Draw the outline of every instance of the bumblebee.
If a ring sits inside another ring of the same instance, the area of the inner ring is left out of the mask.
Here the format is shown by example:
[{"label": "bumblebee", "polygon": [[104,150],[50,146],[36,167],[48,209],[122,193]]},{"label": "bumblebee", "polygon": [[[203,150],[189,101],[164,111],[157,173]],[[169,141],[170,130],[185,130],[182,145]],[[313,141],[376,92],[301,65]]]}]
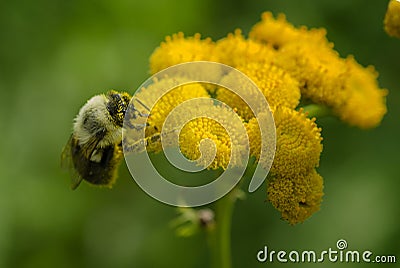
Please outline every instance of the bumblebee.
[{"label": "bumblebee", "polygon": [[[61,157],[61,162],[63,167],[68,168],[71,172],[71,188],[76,189],[80,184],[82,180],[94,185],[103,186],[111,188],[117,177],[117,171],[123,157],[122,140],[122,131],[125,115],[129,107],[129,114],[131,118],[149,116],[144,112],[140,112],[129,104],[132,98],[127,92],[118,92],[113,90],[103,94],[97,95],[88,100],[87,102],[80,110],[74,121],[73,128],[73,132],[62,152]],[[149,109],[140,101],[138,102],[147,110]],[[145,125],[135,126],[135,128],[141,127],[145,127]]]}]

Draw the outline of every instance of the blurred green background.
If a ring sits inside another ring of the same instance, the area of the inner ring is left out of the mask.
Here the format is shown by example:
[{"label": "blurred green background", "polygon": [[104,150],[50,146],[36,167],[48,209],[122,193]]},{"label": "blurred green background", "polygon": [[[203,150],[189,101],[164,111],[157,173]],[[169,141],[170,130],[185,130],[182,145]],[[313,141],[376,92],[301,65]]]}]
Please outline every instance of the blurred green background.
[{"label": "blurred green background", "polygon": [[[79,1],[43,0],[31,1],[0,1],[0,116],[1,120],[0,165],[0,267],[208,267],[209,255],[203,234],[190,238],[178,238],[167,225],[176,215],[176,209],[160,203],[147,196],[132,180],[124,163],[120,169],[120,178],[112,190],[94,188],[84,184],[76,191],[69,190],[69,175],[60,169],[60,153],[71,132],[72,120],[85,101],[92,96],[113,89],[134,91],[148,76],[148,57],[166,35],[182,31],[188,36],[197,32],[217,40],[239,26],[246,34],[264,11],[283,12],[293,24],[314,27],[326,27],[328,36],[342,56],[353,54],[362,65],[374,64],[380,74],[379,79],[381,86],[390,90],[388,98],[388,113],[379,128],[367,132],[349,127],[334,119],[324,119],[317,122],[323,127],[324,149],[319,170],[325,181],[325,195],[321,210],[304,223],[293,227],[281,220],[278,212],[266,201],[265,187],[236,204],[233,220],[232,246],[234,267],[277,267],[278,263],[259,264],[255,254],[265,245],[276,250],[324,250],[330,247],[335,248],[337,239],[346,239],[350,249],[370,250],[376,254],[397,256],[397,266],[400,261],[400,177],[399,173],[400,129],[399,123],[400,107],[399,73],[400,69],[400,41],[389,37],[383,31],[383,19],[388,1],[328,1],[262,0],[254,1],[203,0],[189,1],[168,0],[137,1],[119,0]],[[323,267],[362,266],[353,264],[325,263]],[[308,263],[297,267],[309,267]],[[388,264],[384,267],[399,267]]]}]

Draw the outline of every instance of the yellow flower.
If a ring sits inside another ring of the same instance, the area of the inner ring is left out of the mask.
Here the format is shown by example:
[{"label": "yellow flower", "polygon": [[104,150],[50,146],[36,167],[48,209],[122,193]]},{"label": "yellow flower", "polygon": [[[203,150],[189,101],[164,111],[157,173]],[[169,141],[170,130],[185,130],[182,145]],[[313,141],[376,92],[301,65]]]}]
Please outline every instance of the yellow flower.
[{"label": "yellow flower", "polygon": [[321,143],[322,139],[321,134],[321,129],[315,124],[315,118],[310,119],[301,111],[296,111],[283,107],[276,110],[274,114],[276,129],[276,135],[277,139],[275,156],[271,171],[273,174],[277,174],[281,176],[295,176],[298,174],[306,174],[311,169],[318,167],[320,157],[323,147]]},{"label": "yellow flower", "polygon": [[294,177],[277,176],[269,180],[268,186],[267,187],[268,199],[277,210],[281,212],[282,218],[286,220],[291,224],[295,224],[303,222],[319,209],[323,194],[323,181],[321,176],[317,173],[315,169],[313,169],[306,174],[299,174]]},{"label": "yellow flower", "polygon": [[385,97],[388,91],[380,89],[376,80],[377,76],[372,67],[363,68],[351,57],[343,60],[333,48],[333,44],[326,39],[326,31],[322,29],[307,30],[305,27],[295,28],[282,16],[275,20],[270,13],[264,13],[261,22],[255,25],[250,35],[253,39],[265,42],[279,47],[275,62],[278,66],[282,68],[299,81],[300,85],[302,98],[331,108],[335,115],[347,123],[362,128],[377,127],[386,112]]},{"label": "yellow flower", "polygon": [[250,38],[270,44],[279,47],[275,62],[278,66],[282,68],[299,81],[301,89],[302,97],[310,99],[315,102],[333,106],[337,103],[342,103],[344,98],[341,94],[341,90],[343,82],[342,79],[346,70],[344,62],[333,48],[333,44],[328,42],[325,36],[327,32],[323,29],[317,29],[309,30],[305,27],[297,28],[287,22],[285,16],[281,14],[276,20],[269,11],[262,15],[262,21],[256,24],[250,33]]},{"label": "yellow flower", "polygon": [[[179,144],[181,152],[190,160],[197,160],[198,165],[207,166],[208,169],[227,168],[231,160],[231,166],[241,166],[243,162],[248,156],[244,155],[246,151],[247,137],[244,135],[239,135],[242,123],[232,119],[232,111],[224,107],[215,105],[211,102],[207,105],[200,105],[196,107],[196,113],[201,112],[207,112],[208,117],[199,117],[192,120],[185,125],[182,129],[179,136]],[[201,142],[207,138],[215,144],[216,152],[210,143],[204,145],[202,149],[203,156],[199,150]],[[193,109],[185,111],[190,114],[193,113]],[[233,136],[228,134],[233,132]]]},{"label": "yellow flower", "polygon": [[171,36],[167,36],[165,42],[161,43],[160,47],[156,48],[152,54],[150,58],[150,70],[152,74],[153,74],[166,68],[180,63],[196,61],[215,61],[214,56],[213,50],[215,45],[210,38],[202,39],[201,38],[200,34],[196,34],[192,37],[184,37],[184,34],[180,32]]},{"label": "yellow flower", "polygon": [[[276,150],[274,160],[270,171],[271,177],[267,188],[268,199],[281,213],[283,219],[287,220],[290,224],[294,224],[302,222],[312,215],[317,210],[318,212],[323,193],[323,178],[314,170],[319,164],[320,155],[323,149],[321,144],[322,138],[320,134],[321,130],[315,123],[315,118],[309,119],[301,110],[297,111],[284,107],[279,107],[274,111],[274,116],[276,128]],[[258,128],[256,119],[254,117],[247,125],[247,129],[250,142],[250,149],[252,154],[258,157],[260,149],[260,133]],[[263,166],[263,161],[258,162]]]},{"label": "yellow flower", "polygon": [[377,126],[380,122],[386,112],[385,97],[388,91],[380,89],[376,79],[377,74],[372,67],[365,68],[358,64],[352,56],[344,60],[338,56],[337,52],[325,46],[319,46],[299,42],[299,43],[285,46],[281,51],[282,52],[278,58],[277,63],[300,81],[302,97],[310,100],[315,103],[325,105],[332,108],[333,112],[342,120],[349,124],[362,128],[368,128]]},{"label": "yellow flower", "polygon": [[[193,83],[180,86],[175,88],[174,85],[178,84],[180,80],[185,81],[188,80],[178,77],[170,78],[166,77],[156,81],[146,88],[142,88],[135,96],[136,97],[146,104],[147,103],[156,103],[150,113],[152,115],[147,119],[148,126],[146,130],[146,137],[150,137],[150,136],[161,132],[165,120],[174,108],[185,101],[195,98],[204,97],[208,98],[209,96],[202,84],[198,83]],[[161,150],[161,143],[156,144],[149,144],[148,150],[152,151],[157,151]],[[174,89],[161,97],[166,88],[174,88]],[[165,131],[171,131],[170,129]]]},{"label": "yellow flower", "polygon": [[[300,98],[300,90],[298,81],[292,78],[289,74],[279,67],[266,63],[251,62],[237,67],[237,69],[241,71],[249,77],[257,86],[261,90],[272,110],[279,106],[282,106],[294,109],[299,104]],[[254,116],[250,109],[244,101],[239,96],[224,88],[219,88],[216,93],[216,97],[233,108],[237,109],[238,114],[246,120],[250,120]],[[233,87],[235,84],[240,83],[235,75],[231,80],[231,75],[227,74],[222,80],[228,85]],[[248,88],[242,97],[248,100],[256,97],[255,92],[250,88]]]},{"label": "yellow flower", "polygon": [[309,30],[304,26],[300,27],[299,29],[295,28],[292,24],[288,23],[284,14],[279,14],[277,18],[275,19],[271,12],[264,12],[262,15],[262,19],[260,23],[255,24],[249,34],[250,39],[260,41],[268,44],[278,50],[287,44],[291,43],[295,43],[299,41],[299,39],[310,39],[314,42],[326,42],[325,34],[326,36],[326,30],[322,28]]},{"label": "yellow flower", "polygon": [[348,68],[348,74],[345,85],[345,89],[347,94],[347,98],[344,102],[343,106],[337,108],[336,111],[342,120],[350,124],[363,128],[369,128],[376,127],[381,121],[387,111],[385,97],[388,94],[387,90],[381,89],[379,87],[376,79],[378,75],[374,68],[371,66],[365,68],[360,65],[350,56],[346,61]]},{"label": "yellow flower", "polygon": [[[300,174],[307,174],[313,168],[318,167],[320,157],[323,147],[321,143],[322,139],[320,132],[322,130],[316,126],[315,118],[311,119],[307,118],[305,114],[301,110],[297,111],[284,107],[279,107],[274,113],[274,117],[276,129],[276,150],[274,160],[270,171],[273,175],[289,177],[294,177]],[[260,142],[261,138],[256,118],[250,120],[246,127],[250,142],[250,152],[258,158],[261,147]]]},{"label": "yellow flower", "polygon": [[257,62],[259,63],[272,62],[275,57],[275,52],[272,48],[255,41],[247,39],[245,39],[241,32],[238,28],[234,33],[230,33],[227,37],[220,40],[216,43],[215,51],[214,52],[217,58],[217,61],[230,66],[234,67],[251,62],[253,63]]},{"label": "yellow flower", "polygon": [[[183,128],[179,138],[180,150],[188,159],[194,160],[198,160],[198,164],[205,166],[212,159],[214,159],[208,168],[215,169],[221,167],[226,169],[230,161],[231,145],[229,136],[223,127],[215,121],[209,118],[203,117],[192,120],[187,124]],[[205,155],[202,156],[199,149],[201,141],[205,139],[209,139],[215,144],[217,152],[214,158],[212,147],[209,143],[204,146],[202,151]]]},{"label": "yellow flower", "polygon": [[346,64],[339,56],[337,52],[325,45],[321,45],[300,41],[296,43],[287,44],[280,52],[277,61],[277,65],[283,68],[299,81],[301,90],[302,98],[308,99],[316,103],[326,105],[330,107],[337,107],[341,105],[346,98],[344,87],[346,72]]},{"label": "yellow flower", "polygon": [[384,27],[387,34],[394,37],[400,38],[400,2],[397,0],[391,0],[388,5],[388,6],[384,21]]},{"label": "yellow flower", "polygon": [[[253,27],[247,40],[239,29],[215,43],[208,39],[201,39],[199,34],[186,38],[180,33],[167,38],[153,53],[150,60],[152,74],[177,63],[202,60],[217,61],[231,66],[246,74],[263,93],[272,110],[276,128],[276,151],[270,171],[271,177],[268,186],[268,200],[282,213],[282,217],[292,224],[302,222],[319,209],[323,194],[323,180],[316,170],[319,165],[320,155],[323,149],[321,131],[313,118],[309,119],[303,109],[296,110],[300,103],[312,103],[328,107],[337,116],[346,123],[362,128],[376,127],[380,122],[387,110],[385,100],[387,90],[379,88],[376,71],[371,67],[363,68],[353,57],[341,58],[331,42],[326,38],[326,29],[308,29],[304,27],[295,27],[287,21],[284,15],[280,15],[275,19],[269,11],[262,14],[262,20]],[[213,81],[220,81],[226,88],[196,83],[179,87],[161,98],[152,109],[146,132],[146,138],[159,133],[166,118],[175,107],[187,100],[202,97],[210,98],[208,105],[188,106],[177,113],[194,118],[186,122],[177,138],[181,152],[189,159],[210,169],[227,168],[229,163],[239,166],[247,156],[242,155],[247,149],[247,138],[250,146],[250,154],[256,157],[260,165],[265,169],[269,168],[267,159],[260,159],[260,152],[272,148],[261,148],[261,136],[257,119],[244,100],[255,100],[257,95],[254,87],[243,86],[245,81],[231,73],[223,74],[218,68],[202,75],[206,78],[213,74]],[[181,78],[164,78],[135,95],[144,102],[154,103],[160,92]],[[385,22],[386,30],[393,35],[399,34],[400,8],[398,2],[391,0]],[[239,122],[232,119],[232,111],[225,107],[216,105],[210,95],[230,106],[240,118]],[[240,97],[227,89],[238,87],[244,90]],[[260,123],[267,118],[266,113],[262,113],[255,108]],[[195,69],[188,69],[183,75],[188,78]],[[239,130],[244,124],[247,133],[241,134]],[[197,116],[199,111],[208,112],[207,116]],[[160,149],[159,145],[152,145],[151,150],[156,151]]]}]

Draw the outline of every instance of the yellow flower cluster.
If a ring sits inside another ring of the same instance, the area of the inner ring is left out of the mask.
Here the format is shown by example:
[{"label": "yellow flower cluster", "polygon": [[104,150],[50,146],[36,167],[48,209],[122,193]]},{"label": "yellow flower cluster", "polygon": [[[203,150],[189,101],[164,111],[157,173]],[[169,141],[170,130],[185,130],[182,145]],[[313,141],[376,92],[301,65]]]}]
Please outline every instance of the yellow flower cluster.
[{"label": "yellow flower cluster", "polygon": [[[269,182],[267,191],[269,201],[282,213],[282,217],[287,220],[292,224],[304,221],[308,217],[314,212],[318,210],[323,195],[322,178],[318,174],[315,169],[319,164],[320,155],[323,149],[322,144],[321,129],[316,126],[315,118],[310,119],[306,117],[302,110],[298,111],[280,105],[275,111],[274,114],[276,129],[276,148],[275,157],[270,172],[274,178]],[[258,156],[261,149],[260,139],[260,132],[256,118],[252,118],[246,125],[250,142],[250,149],[252,154]],[[300,206],[300,201],[294,200],[307,200],[307,206]],[[301,191],[302,195],[298,195]]]},{"label": "yellow flower cluster", "polygon": [[[388,91],[380,89],[376,81],[377,73],[370,67],[364,68],[355,61],[352,56],[346,59],[340,58],[339,54],[333,49],[333,44],[327,41],[325,29],[315,29],[309,30],[305,27],[296,28],[287,22],[284,16],[280,16],[275,20],[271,13],[263,13],[262,21],[256,24],[249,34],[250,38],[274,46],[277,50],[276,64],[282,68],[299,81],[302,97],[316,103],[330,107],[337,116],[349,124],[362,128],[376,127],[381,121],[386,111],[385,97]],[[367,81],[359,81],[359,76],[362,72]],[[360,100],[360,96],[364,96],[364,100]]]},{"label": "yellow flower cluster", "polygon": [[[238,121],[232,120],[232,111],[222,106],[214,105],[212,100],[206,90],[208,84],[198,83],[191,83],[176,87],[173,86],[185,80],[178,77],[170,78],[166,77],[155,81],[149,86],[140,90],[135,97],[146,103],[155,103],[150,116],[147,121],[149,127],[146,128],[146,137],[151,137],[160,133],[161,129],[167,132],[171,132],[175,129],[163,129],[164,122],[174,109],[186,101],[198,98],[208,98],[210,102],[202,102],[189,107],[185,107],[173,112],[183,114],[188,118],[195,118],[183,126],[180,132],[179,139],[180,151],[189,159],[195,161],[200,165],[205,166],[210,169],[226,168],[230,162],[235,166],[240,166],[244,158],[242,155],[246,145],[247,137],[238,135],[234,137],[228,135],[227,130],[231,133],[237,133],[239,128]],[[147,150],[151,152],[158,152],[163,150],[159,138],[154,141],[148,143]],[[208,139],[215,144],[215,157],[212,161],[208,161],[214,156],[214,152],[211,146],[205,146],[201,147],[201,142]],[[166,88],[174,88],[164,95],[162,94]],[[180,118],[176,120],[172,119],[178,126],[181,122]],[[207,117],[197,117],[198,113],[207,115]],[[172,145],[175,141],[167,141]],[[158,100],[157,96],[162,96]]]},{"label": "yellow flower cluster", "polygon": [[277,50],[279,50],[283,46],[290,43],[296,42],[300,39],[307,39],[312,42],[325,41],[325,36],[326,32],[325,29],[315,29],[309,30],[304,26],[300,27],[299,29],[295,28],[292,24],[288,23],[284,14],[279,14],[277,18],[275,19],[271,12],[264,12],[262,15],[262,21],[253,26],[252,30],[249,34],[250,39],[260,41],[263,43],[267,43]]},{"label": "yellow flower cluster", "polygon": [[[353,57],[341,58],[327,39],[325,29],[308,29],[304,27],[297,28],[287,22],[284,15],[280,15],[275,19],[271,13],[267,12],[262,15],[262,20],[253,27],[246,39],[239,29],[224,38],[215,42],[210,39],[201,39],[198,34],[193,37],[186,37],[181,33],[169,37],[155,50],[150,59],[150,67],[152,74],[175,64],[191,61],[205,60],[218,62],[234,67],[248,76],[259,88],[267,100],[272,110],[276,126],[276,151],[267,192],[269,201],[282,213],[282,217],[292,224],[302,222],[319,209],[323,194],[323,179],[316,171],[322,150],[321,129],[316,125],[315,118],[307,118],[307,114],[298,106],[302,103],[312,103],[328,107],[344,122],[362,128],[370,128],[378,125],[386,112],[385,98],[387,91],[378,87],[376,71],[371,67],[366,68],[357,63]],[[227,104],[237,112],[246,128],[250,146],[250,153],[260,160],[261,140],[259,125],[257,119],[244,100],[255,98],[255,93],[250,89],[245,88],[245,96],[240,97],[229,90],[221,87],[216,88],[198,84],[182,87],[170,93],[159,100],[151,112],[149,133],[155,133],[160,130],[167,114],[177,105],[190,98],[203,97],[213,97]],[[197,160],[202,157],[199,147],[203,139],[213,140],[217,150],[216,156],[209,168],[226,168],[232,155],[240,159],[240,153],[231,153],[233,147],[231,138],[220,123],[202,116],[191,121],[184,126],[180,134],[179,143],[181,150],[189,159]],[[245,84],[228,73],[221,76],[221,80],[226,87]],[[215,107],[211,112],[220,117],[229,127],[230,121],[224,115],[224,109]],[[157,94],[145,88],[137,96],[142,99],[151,98]],[[238,139],[239,148],[244,148],[243,139]]]},{"label": "yellow flower cluster", "polygon": [[260,63],[260,64],[273,61],[276,53],[273,48],[252,40],[244,37],[239,29],[233,33],[229,33],[227,37],[220,40],[215,43],[215,53],[216,61],[226,64],[230,66],[234,67],[251,62],[252,63]]},{"label": "yellow flower cluster", "polygon": [[[266,98],[272,110],[275,110],[276,107],[283,106],[293,109],[298,106],[300,99],[300,94],[299,83],[286,72],[277,66],[265,63],[253,62],[249,62],[249,63],[237,66],[237,69],[246,74],[258,87]],[[245,120],[249,120],[254,117],[254,116],[247,104],[238,96],[233,94],[227,89],[223,88],[219,88],[216,93],[216,97],[233,108],[237,109],[239,115],[243,117]],[[230,87],[237,83],[242,83],[228,74],[223,79],[224,83]],[[242,97],[249,99],[254,98],[255,96],[254,92],[249,88]]]},{"label": "yellow flower cluster", "polygon": [[287,220],[291,224],[302,222],[311,216],[315,212],[319,210],[320,204],[323,194],[323,179],[314,169],[312,171],[304,175],[302,174],[298,176],[289,178],[278,176],[269,181],[267,193],[270,201],[281,213],[283,219]]},{"label": "yellow flower cluster", "polygon": [[169,36],[166,37],[165,42],[161,43],[160,47],[156,49],[153,53],[150,58],[150,67],[151,73],[155,73],[173,65],[186,62],[197,61],[215,61],[214,55],[213,51],[215,46],[210,38],[204,39],[202,41],[200,34],[196,34],[192,37],[185,38],[183,33],[180,33]]},{"label": "yellow flower cluster", "polygon": [[339,115],[342,120],[365,129],[376,126],[382,119],[382,118],[387,111],[385,100],[385,96],[387,95],[387,90],[378,90],[378,85],[376,79],[378,75],[374,68],[371,66],[364,68],[355,61],[353,57],[347,57],[346,62],[349,75],[346,82],[344,90],[347,92],[348,96],[347,100],[343,103],[340,109],[341,111]]},{"label": "yellow flower cluster", "polygon": [[[181,81],[187,81],[183,78],[181,79],[178,77],[170,78],[166,77],[159,80],[153,81],[153,83],[146,88],[142,88],[141,91],[136,94],[136,97],[146,103],[155,103],[147,122],[149,126],[146,130],[146,137],[150,137],[160,132],[167,117],[173,109],[185,101],[195,98],[205,97],[208,98],[209,96],[205,88],[202,84],[198,83],[187,84],[174,88],[174,86]],[[160,142],[150,142],[147,147],[148,151],[158,152],[162,150],[162,147]],[[174,89],[163,95],[164,90],[170,88]],[[168,132],[173,130],[164,130]],[[160,141],[160,139],[156,140]]]},{"label": "yellow flower cluster", "polygon": [[[208,105],[200,105],[196,107],[197,111],[207,112],[208,116],[195,118],[186,124],[182,129],[179,138],[180,151],[188,158],[192,160],[197,160],[198,164],[205,166],[209,169],[227,168],[229,163],[233,166],[241,166],[245,156],[243,155],[245,151],[247,138],[246,136],[236,135],[229,135],[229,133],[237,133],[239,128],[242,126],[242,122],[232,120],[232,115],[230,110],[225,107]],[[201,143],[208,139],[215,144],[215,157],[210,159],[213,155],[213,146],[202,146],[202,156],[200,151]],[[190,110],[185,111],[190,114]],[[211,163],[208,165],[204,164]]]},{"label": "yellow flower cluster", "polygon": [[391,0],[388,5],[388,6],[384,21],[384,27],[387,34],[394,37],[400,38],[400,2],[397,0]]},{"label": "yellow flower cluster", "polygon": [[[167,117],[175,107],[187,100],[203,97],[210,97],[202,84],[196,83],[187,84],[177,87],[173,87],[180,81],[179,77],[170,78],[166,77],[166,78],[158,80],[146,88],[142,88],[135,96],[146,103],[156,103],[152,110],[151,115],[148,120],[148,123],[151,127],[145,135],[151,135],[161,130],[164,122]],[[166,94],[162,95],[166,88],[173,88],[173,89]],[[182,81],[185,81],[182,77]]]},{"label": "yellow flower cluster", "polygon": [[231,148],[231,144],[229,136],[225,129],[218,122],[206,117],[200,117],[202,118],[197,118],[191,121],[183,127],[179,140],[180,148],[184,155],[191,159],[199,161],[199,164],[205,164],[210,162],[209,156],[213,156],[213,146],[204,146],[203,148],[208,150],[203,152],[204,156],[202,157],[200,150],[200,143],[206,139],[210,139],[215,144],[217,152],[221,152],[216,154],[212,162],[207,168],[216,169],[220,167],[226,169],[230,160]]},{"label": "yellow flower cluster", "polygon": [[320,133],[321,129],[316,126],[315,118],[310,119],[306,117],[302,110],[298,111],[286,108],[287,107],[280,107],[274,114],[276,129],[277,143],[274,162],[270,171],[274,174],[292,178],[297,176],[299,174],[306,174],[319,165],[320,154],[322,151],[322,138]]}]

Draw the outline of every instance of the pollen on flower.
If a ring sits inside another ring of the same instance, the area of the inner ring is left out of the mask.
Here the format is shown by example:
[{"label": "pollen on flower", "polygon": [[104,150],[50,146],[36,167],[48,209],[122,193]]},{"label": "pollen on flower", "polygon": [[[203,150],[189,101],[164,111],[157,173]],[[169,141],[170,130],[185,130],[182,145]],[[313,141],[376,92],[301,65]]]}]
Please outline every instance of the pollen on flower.
[{"label": "pollen on flower", "polygon": [[260,41],[265,43],[273,47],[278,50],[287,44],[299,41],[299,39],[307,39],[312,40],[315,42],[325,41],[326,30],[322,28],[309,30],[304,26],[297,28],[295,27],[286,20],[286,16],[283,14],[279,14],[276,20],[271,12],[264,12],[262,15],[262,21],[254,25],[249,34],[249,39]]},{"label": "pollen on flower", "polygon": [[[327,39],[325,29],[309,29],[305,26],[295,27],[287,21],[284,15],[280,15],[276,18],[269,12],[264,12],[260,22],[253,26],[247,39],[239,29],[214,43],[210,38],[201,39],[199,34],[192,37],[186,37],[181,33],[168,37],[153,53],[150,60],[150,68],[153,73],[179,63],[203,60],[214,61],[229,65],[244,73],[247,77],[238,77],[231,73],[225,73],[217,68],[208,70],[201,77],[213,77],[212,81],[219,81],[224,87],[196,83],[179,87],[157,100],[158,96],[178,78],[169,78],[163,79],[140,91],[136,96],[144,102],[156,103],[147,121],[149,125],[146,130],[147,137],[160,131],[166,118],[175,107],[189,99],[207,97],[210,105],[191,106],[177,115],[193,116],[191,120],[187,120],[176,139],[182,152],[187,158],[211,169],[227,168],[228,164],[241,165],[245,157],[243,152],[249,150],[263,168],[269,169],[272,159],[263,159],[265,150],[270,150],[262,140],[259,123],[273,118],[266,116],[263,94],[271,109],[276,128],[276,149],[270,173],[272,177],[268,185],[268,200],[282,213],[282,217],[292,224],[302,222],[319,209],[323,193],[322,177],[316,172],[323,147],[322,143],[321,130],[317,125],[314,118],[309,119],[303,109],[296,110],[301,104],[310,103],[325,107],[344,122],[362,128],[370,128],[378,125],[387,111],[386,100],[387,90],[380,88],[377,81],[377,72],[371,67],[366,68],[357,63],[353,57],[342,58],[334,48],[334,44]],[[391,0],[385,20],[385,29],[390,35],[400,36],[400,5],[398,1]],[[197,81],[201,80],[195,70],[188,68],[183,75],[186,79],[196,72]],[[210,96],[230,106],[230,111],[219,105]],[[206,111],[213,116],[199,116],[196,111]],[[232,119],[232,109],[240,119],[234,122]],[[239,88],[240,94],[235,94],[228,88]],[[247,133],[238,134],[238,129],[244,126]],[[201,146],[210,141],[216,146]],[[263,103],[262,111],[257,103]],[[250,78],[255,84],[248,83]]]},{"label": "pollen on flower", "polygon": [[277,65],[281,67],[298,80],[300,84],[301,92],[303,98],[309,99],[316,103],[327,105],[333,107],[340,105],[345,98],[343,86],[346,73],[346,66],[343,60],[339,57],[338,53],[325,44],[321,45],[317,43],[304,42],[300,40],[298,42],[285,45],[277,59]]},{"label": "pollen on flower", "polygon": [[[191,121],[183,127],[180,136],[180,150],[189,160],[199,160],[198,164],[203,166],[213,158],[212,163],[207,167],[210,169],[216,169],[220,167],[226,169],[230,161],[231,149],[231,144],[229,136],[224,128],[217,122],[209,118],[201,117],[202,118],[197,118]],[[204,146],[202,152],[200,152],[200,143],[206,139],[210,139],[216,146],[216,151],[215,159],[213,153],[214,151],[211,146]],[[201,156],[202,153],[206,155]]]},{"label": "pollen on flower", "polygon": [[396,0],[391,0],[388,5],[388,6],[384,21],[384,27],[387,34],[394,37],[400,38],[400,2]]},{"label": "pollen on flower", "polygon": [[281,216],[291,224],[295,224],[303,222],[319,209],[323,194],[323,178],[313,169],[305,174],[297,174],[296,176],[290,177],[281,176],[277,175],[269,180],[267,188],[268,199],[277,210],[281,212]]},{"label": "pollen on flower", "polygon": [[[321,129],[316,126],[315,119],[308,119],[302,110],[298,111],[283,107],[279,107],[274,112],[274,117],[276,129],[276,148],[275,155],[271,169],[271,174],[279,176],[292,177],[298,174],[306,174],[319,165],[319,160],[323,147],[321,143],[322,139],[321,134]],[[245,124],[250,143],[250,153],[258,159],[260,155],[261,147],[261,135],[257,120],[255,117]],[[268,168],[268,166],[264,166],[265,161],[260,161],[262,168]]]},{"label": "pollen on flower", "polygon": [[364,68],[351,57],[346,60],[349,72],[345,85],[345,89],[347,93],[347,97],[342,106],[337,108],[336,111],[342,120],[348,123],[365,129],[375,127],[380,123],[383,117],[387,112],[385,95],[387,95],[388,91],[384,89],[380,89],[376,79],[378,75],[374,68],[371,66]]},{"label": "pollen on flower", "polygon": [[[279,106],[282,106],[294,109],[299,104],[300,98],[300,91],[298,81],[290,76],[287,72],[277,66],[266,63],[251,62],[237,67],[237,69],[241,71],[249,77],[254,82],[264,95],[269,105],[272,110]],[[242,98],[225,88],[219,88],[216,92],[216,98],[237,109],[238,114],[246,120],[250,120],[254,115],[248,106]],[[222,79],[227,85],[232,86],[241,82],[242,82],[229,74]],[[249,88],[241,95],[244,99],[248,100],[256,97],[255,93]]]},{"label": "pollen on flower", "polygon": [[[150,113],[152,115],[148,118],[147,122],[149,126],[146,129],[146,137],[159,133],[162,129],[164,122],[167,117],[175,107],[187,100],[200,97],[209,98],[209,96],[203,85],[199,83],[186,84],[178,87],[173,87],[180,81],[179,77],[170,78],[166,77],[166,78],[154,81],[155,82],[146,88],[142,88],[136,95],[136,97],[145,103],[156,103]],[[162,149],[160,144],[154,147],[155,148],[150,147],[151,151],[158,151]],[[165,88],[174,88],[166,94],[162,96],[162,92],[164,92]],[[182,77],[182,81],[185,81]]]},{"label": "pollen on flower", "polygon": [[[200,105],[195,109],[207,111],[208,116],[195,118],[186,124],[182,129],[179,136],[179,144],[181,152],[189,159],[197,161],[198,165],[206,166],[208,169],[227,168],[230,163],[233,166],[241,166],[243,162],[249,156],[245,155],[247,143],[247,137],[242,135],[238,135],[238,129],[243,127],[242,123],[232,119],[232,113],[225,107],[213,105]],[[216,153],[207,143],[207,146],[203,146],[202,153],[200,150],[200,143],[206,139],[212,141],[215,145]],[[193,113],[189,109],[187,113]],[[213,157],[215,152],[215,158],[208,160]],[[228,134],[233,132],[233,136]],[[204,164],[210,163],[208,166]],[[201,153],[206,154],[201,156]]]},{"label": "pollen on flower", "polygon": [[311,119],[307,118],[303,112],[289,109],[284,107],[281,107],[274,112],[274,117],[276,128],[276,140],[277,138],[275,157],[271,169],[272,173],[280,176],[291,177],[295,176],[298,174],[306,174],[313,168],[318,167],[321,153],[323,148],[322,144],[321,129],[315,124],[315,118]]},{"label": "pollen on flower", "polygon": [[325,29],[315,29],[309,30],[305,27],[296,28],[287,22],[284,16],[280,16],[276,19],[269,13],[264,13],[261,22],[255,25],[249,36],[253,39],[272,44],[279,47],[274,64],[282,68],[299,81],[302,98],[331,108],[334,114],[347,123],[362,128],[377,127],[386,112],[385,98],[387,91],[379,88],[376,73],[370,68],[364,68],[355,61],[353,57],[341,58],[333,48],[333,43],[328,42]]},{"label": "pollen on flower", "polygon": [[150,58],[150,70],[153,74],[166,68],[180,63],[196,61],[215,61],[214,56],[213,50],[215,45],[210,38],[202,39],[201,38],[200,34],[196,34],[192,37],[185,37],[183,33],[180,32],[171,36],[167,36],[165,42],[161,43],[159,47],[155,49]]},{"label": "pollen on flower", "polygon": [[275,58],[275,51],[270,47],[253,40],[247,39],[242,35],[241,30],[237,29],[234,33],[230,33],[227,37],[217,41],[215,49],[215,53],[217,57],[217,61],[230,66],[234,67],[251,62],[257,62],[262,63],[269,62],[273,62]]},{"label": "pollen on flower", "polygon": [[300,100],[300,93],[299,84],[297,80],[293,78],[283,69],[271,64],[247,63],[249,64],[238,66],[238,69],[252,79],[265,96],[270,106],[273,110],[279,106],[287,107],[292,109],[296,108]]},{"label": "pollen on flower", "polygon": [[250,153],[251,155],[256,157],[257,161],[258,160],[260,156],[261,146],[261,133],[259,127],[257,118],[251,118],[248,123],[245,124],[247,133],[249,138],[250,149]]}]

